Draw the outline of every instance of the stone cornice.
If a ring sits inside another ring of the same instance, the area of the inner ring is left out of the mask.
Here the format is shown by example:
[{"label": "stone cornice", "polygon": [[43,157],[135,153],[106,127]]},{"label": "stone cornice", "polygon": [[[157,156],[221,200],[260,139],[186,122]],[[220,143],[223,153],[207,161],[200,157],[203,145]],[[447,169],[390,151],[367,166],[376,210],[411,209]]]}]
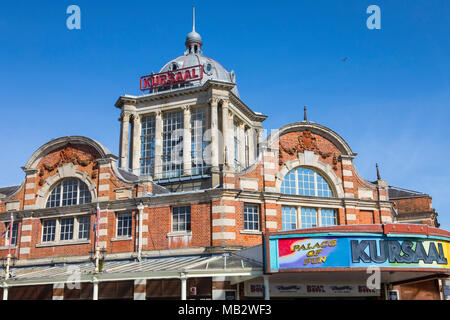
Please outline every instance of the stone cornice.
[{"label": "stone cornice", "polygon": [[256,113],[245,104],[241,99],[237,97],[234,93],[230,92],[230,98],[229,98],[232,104],[239,108],[243,113],[253,121],[262,122],[266,119],[269,117],[266,115],[258,114]]},{"label": "stone cornice", "polygon": [[[229,91],[229,95],[228,99],[249,118],[253,121],[261,122],[265,120],[268,116],[256,113],[249,108],[244,102],[233,93],[231,91],[236,84],[212,80],[208,80],[204,85],[171,91],[156,93],[158,94],[150,94],[139,96],[132,96],[126,95],[119,97],[114,106],[120,109],[126,104],[136,106],[143,103],[152,101],[165,100],[175,97],[185,96],[200,92],[206,92],[212,88],[221,88]],[[226,99],[226,97],[215,97],[219,99]]]},{"label": "stone cornice", "polygon": [[[207,189],[198,191],[178,193],[171,193],[153,196],[137,197],[127,199],[103,201],[99,202],[100,210],[137,210],[137,206],[142,202],[144,206],[152,207],[197,202],[204,202],[226,197],[236,198],[236,200],[257,200],[263,202],[268,200],[279,203],[284,202],[302,203],[306,202],[312,205],[327,205],[343,207],[372,208],[378,208],[378,204],[382,208],[389,209],[393,207],[393,202],[389,201],[366,200],[347,198],[324,198],[282,194],[276,193],[256,191],[245,191],[237,189]],[[36,209],[19,211],[14,212],[15,220],[26,218],[40,218],[78,214],[96,213],[97,202],[75,206]],[[2,212],[0,215],[0,222],[7,222],[10,218],[10,212]]]}]

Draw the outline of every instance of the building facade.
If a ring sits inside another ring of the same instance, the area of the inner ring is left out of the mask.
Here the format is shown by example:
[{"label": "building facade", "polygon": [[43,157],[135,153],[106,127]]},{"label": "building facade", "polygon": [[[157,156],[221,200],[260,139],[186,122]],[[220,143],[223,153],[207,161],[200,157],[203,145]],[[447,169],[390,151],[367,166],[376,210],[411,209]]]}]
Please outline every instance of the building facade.
[{"label": "building facade", "polygon": [[[184,55],[170,61],[158,72],[141,78],[142,96],[120,96],[114,106],[120,111],[120,128],[119,157],[98,142],[83,136],[69,136],[51,140],[35,151],[23,168],[26,177],[20,185],[0,188],[0,230],[4,236],[1,240],[0,254],[3,258],[1,290],[5,299],[231,299],[336,297],[384,299],[397,290],[400,298],[443,298],[442,288],[448,276],[449,232],[440,229],[428,195],[389,186],[379,175],[377,181],[369,182],[359,175],[353,163],[356,154],[341,136],[329,128],[307,120],[305,111],[302,121],[288,124],[267,134],[262,126],[266,116],[252,110],[240,99],[234,72],[229,72],[217,62],[202,53],[202,38],[194,29],[186,38]],[[365,234],[387,240],[400,223],[405,223],[401,234],[414,239],[427,237],[436,242],[437,253],[433,259],[429,243],[422,261],[429,260],[433,268],[407,267],[393,270],[381,268],[382,287],[375,290],[367,287],[363,268],[345,265],[322,269],[296,268],[281,273],[282,266],[269,264],[268,259],[282,261],[272,247],[288,238],[311,238],[336,237],[334,245]]]}]

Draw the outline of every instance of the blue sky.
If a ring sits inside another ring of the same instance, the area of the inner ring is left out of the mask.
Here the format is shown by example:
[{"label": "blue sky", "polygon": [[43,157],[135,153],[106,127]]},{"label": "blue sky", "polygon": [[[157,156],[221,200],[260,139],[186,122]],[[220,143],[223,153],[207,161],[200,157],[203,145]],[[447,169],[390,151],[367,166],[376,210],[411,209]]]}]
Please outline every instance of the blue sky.
[{"label": "blue sky", "polygon": [[[342,1],[202,1],[197,1],[197,30],[203,37],[203,53],[218,61],[229,70],[235,70],[241,98],[250,107],[269,116],[264,128],[277,128],[288,123],[302,120],[304,104],[308,106],[308,119],[327,126],[339,133],[358,155],[354,161],[361,176],[369,180],[376,179],[375,162],[379,162],[382,178],[392,185],[424,192],[431,195],[443,228],[450,229],[450,166],[445,164],[450,155],[448,126],[450,93],[450,2],[445,0],[419,1],[346,0]],[[0,132],[2,151],[0,159],[0,186],[20,184],[24,176],[21,169],[36,148],[53,138],[68,135],[86,135],[101,142],[118,155],[119,129],[119,111],[113,105],[121,94],[139,94],[139,76],[158,70],[168,61],[183,53],[185,36],[191,30],[191,7],[194,1],[19,1],[3,0],[0,4],[0,94],[2,117]],[[66,7],[76,3],[81,9],[81,30],[67,30],[66,25]],[[366,8],[373,3],[381,8],[381,30],[369,30],[366,26]]]}]

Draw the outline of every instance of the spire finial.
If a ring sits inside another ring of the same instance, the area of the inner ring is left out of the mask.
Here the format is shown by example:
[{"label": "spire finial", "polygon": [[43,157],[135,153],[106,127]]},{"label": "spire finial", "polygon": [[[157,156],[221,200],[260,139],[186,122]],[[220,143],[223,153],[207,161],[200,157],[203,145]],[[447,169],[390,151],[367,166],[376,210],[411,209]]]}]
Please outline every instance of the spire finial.
[{"label": "spire finial", "polygon": [[193,7],[193,26],[192,31],[195,32],[195,4]]},{"label": "spire finial", "polygon": [[192,17],[192,30],[186,37],[186,41],[185,43],[187,50],[184,54],[192,54],[190,53],[198,54],[202,54],[201,48],[202,44],[202,39],[200,35],[195,30],[195,6],[193,6]]},{"label": "spire finial", "polygon": [[378,163],[376,163],[377,176],[377,180],[381,180],[381,175],[380,175]]},{"label": "spire finial", "polygon": [[307,109],[305,105],[304,108],[304,121],[307,122]]}]

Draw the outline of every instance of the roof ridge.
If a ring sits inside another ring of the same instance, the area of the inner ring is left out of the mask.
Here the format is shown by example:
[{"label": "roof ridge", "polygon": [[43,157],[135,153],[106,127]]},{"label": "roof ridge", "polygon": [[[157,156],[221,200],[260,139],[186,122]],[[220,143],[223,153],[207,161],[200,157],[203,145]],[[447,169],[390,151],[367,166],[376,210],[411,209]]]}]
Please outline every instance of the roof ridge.
[{"label": "roof ridge", "polygon": [[402,188],[389,185],[388,187],[394,189],[396,189],[402,191],[410,192],[424,195],[428,195],[428,194],[418,191]]}]

